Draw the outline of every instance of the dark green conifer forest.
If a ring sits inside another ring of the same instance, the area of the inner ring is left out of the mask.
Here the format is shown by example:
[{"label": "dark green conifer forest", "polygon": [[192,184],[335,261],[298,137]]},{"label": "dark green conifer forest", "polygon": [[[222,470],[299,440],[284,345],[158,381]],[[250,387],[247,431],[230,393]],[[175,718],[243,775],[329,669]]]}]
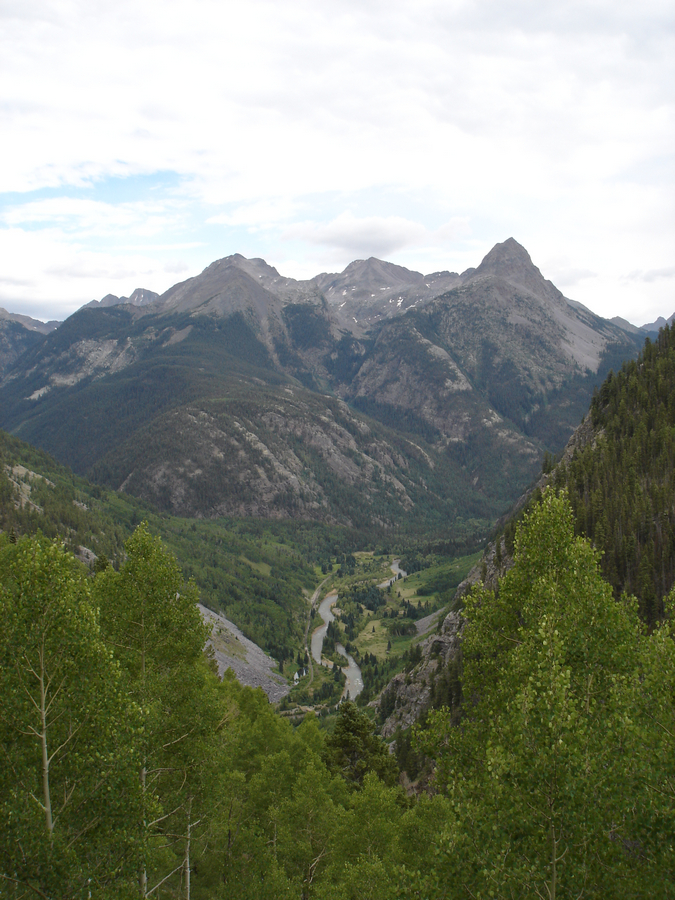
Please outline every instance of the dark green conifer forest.
[{"label": "dark green conifer forest", "polygon": [[641,616],[651,625],[665,616],[663,600],[675,582],[675,328],[665,326],[654,341],[647,340],[639,359],[626,362],[616,375],[611,373],[593,399],[589,415],[597,438],[574,456],[568,467],[560,467],[555,480],[558,485],[566,484],[573,509],[578,533],[588,536],[602,553],[602,570],[618,598],[622,591],[639,596]]}]

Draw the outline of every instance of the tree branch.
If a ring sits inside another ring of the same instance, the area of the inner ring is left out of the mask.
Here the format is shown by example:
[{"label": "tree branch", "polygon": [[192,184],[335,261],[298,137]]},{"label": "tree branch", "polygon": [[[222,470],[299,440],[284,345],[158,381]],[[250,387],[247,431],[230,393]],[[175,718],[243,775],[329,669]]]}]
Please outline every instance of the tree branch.
[{"label": "tree branch", "polygon": [[50,900],[49,896],[37,888],[30,884],[26,882],[24,882],[0,872],[0,877],[14,884],[27,888],[46,900]]}]

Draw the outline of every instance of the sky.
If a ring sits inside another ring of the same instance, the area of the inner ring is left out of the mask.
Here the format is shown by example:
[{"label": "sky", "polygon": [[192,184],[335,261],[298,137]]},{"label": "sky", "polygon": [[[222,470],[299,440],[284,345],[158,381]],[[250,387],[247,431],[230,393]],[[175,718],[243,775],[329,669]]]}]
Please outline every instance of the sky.
[{"label": "sky", "polygon": [[285,275],[304,279],[372,255],[426,273],[475,267],[494,244],[513,236],[528,250],[536,266],[568,296],[607,318],[618,315],[638,325],[675,313],[675,5],[663,0],[246,0],[0,0],[0,307],[42,319],[63,319],[83,304],[110,293],[127,297],[137,286],[162,292],[230,253],[263,258]]}]

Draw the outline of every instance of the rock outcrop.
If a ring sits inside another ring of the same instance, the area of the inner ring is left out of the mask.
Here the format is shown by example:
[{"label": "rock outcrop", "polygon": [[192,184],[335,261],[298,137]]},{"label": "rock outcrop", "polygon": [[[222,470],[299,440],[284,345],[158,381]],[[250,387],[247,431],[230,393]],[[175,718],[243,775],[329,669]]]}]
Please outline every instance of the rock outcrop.
[{"label": "rock outcrop", "polygon": [[446,616],[442,624],[440,632],[429,637],[421,644],[422,659],[411,672],[397,674],[371,705],[378,706],[384,702],[390,707],[393,701],[394,708],[383,724],[380,732],[385,739],[394,735],[398,729],[405,730],[415,723],[431,703],[432,685],[435,678],[456,657],[460,648],[463,620],[460,613],[453,611]]}]

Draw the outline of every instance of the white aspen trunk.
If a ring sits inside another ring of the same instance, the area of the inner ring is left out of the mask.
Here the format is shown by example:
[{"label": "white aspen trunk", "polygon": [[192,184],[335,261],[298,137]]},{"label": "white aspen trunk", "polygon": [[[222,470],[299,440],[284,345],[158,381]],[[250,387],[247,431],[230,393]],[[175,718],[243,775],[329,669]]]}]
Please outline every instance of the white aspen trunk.
[{"label": "white aspen trunk", "polygon": [[191,839],[191,818],[192,798],[190,797],[188,801],[187,816],[186,845],[184,861],[185,881],[185,900],[191,900],[191,884],[190,861]]},{"label": "white aspen trunk", "polygon": [[40,687],[41,744],[42,754],[42,774],[43,796],[46,825],[47,831],[51,840],[53,833],[53,823],[50,790],[49,775],[49,759],[47,735],[48,730],[47,721],[47,710],[45,686],[44,653],[41,652],[40,664],[41,662],[39,683]]},{"label": "white aspen trunk", "polygon": [[[145,806],[147,771],[147,757],[144,757],[140,775],[142,793],[143,815],[143,861],[139,877],[139,885],[141,898],[147,898],[147,870],[145,858],[145,854],[147,822]],[[145,648],[144,641],[145,633],[143,619],[141,625],[143,637],[143,644],[141,654],[141,673],[142,693],[143,699],[145,702]]]},{"label": "white aspen trunk", "polygon": [[[145,857],[143,857],[143,861],[139,877],[140,896],[145,899],[147,895],[147,871],[145,863]],[[142,799],[144,810],[143,831],[144,845],[145,843],[145,831],[146,827],[145,808],[146,776],[146,767],[144,763],[141,769],[140,777],[142,790]]]}]

